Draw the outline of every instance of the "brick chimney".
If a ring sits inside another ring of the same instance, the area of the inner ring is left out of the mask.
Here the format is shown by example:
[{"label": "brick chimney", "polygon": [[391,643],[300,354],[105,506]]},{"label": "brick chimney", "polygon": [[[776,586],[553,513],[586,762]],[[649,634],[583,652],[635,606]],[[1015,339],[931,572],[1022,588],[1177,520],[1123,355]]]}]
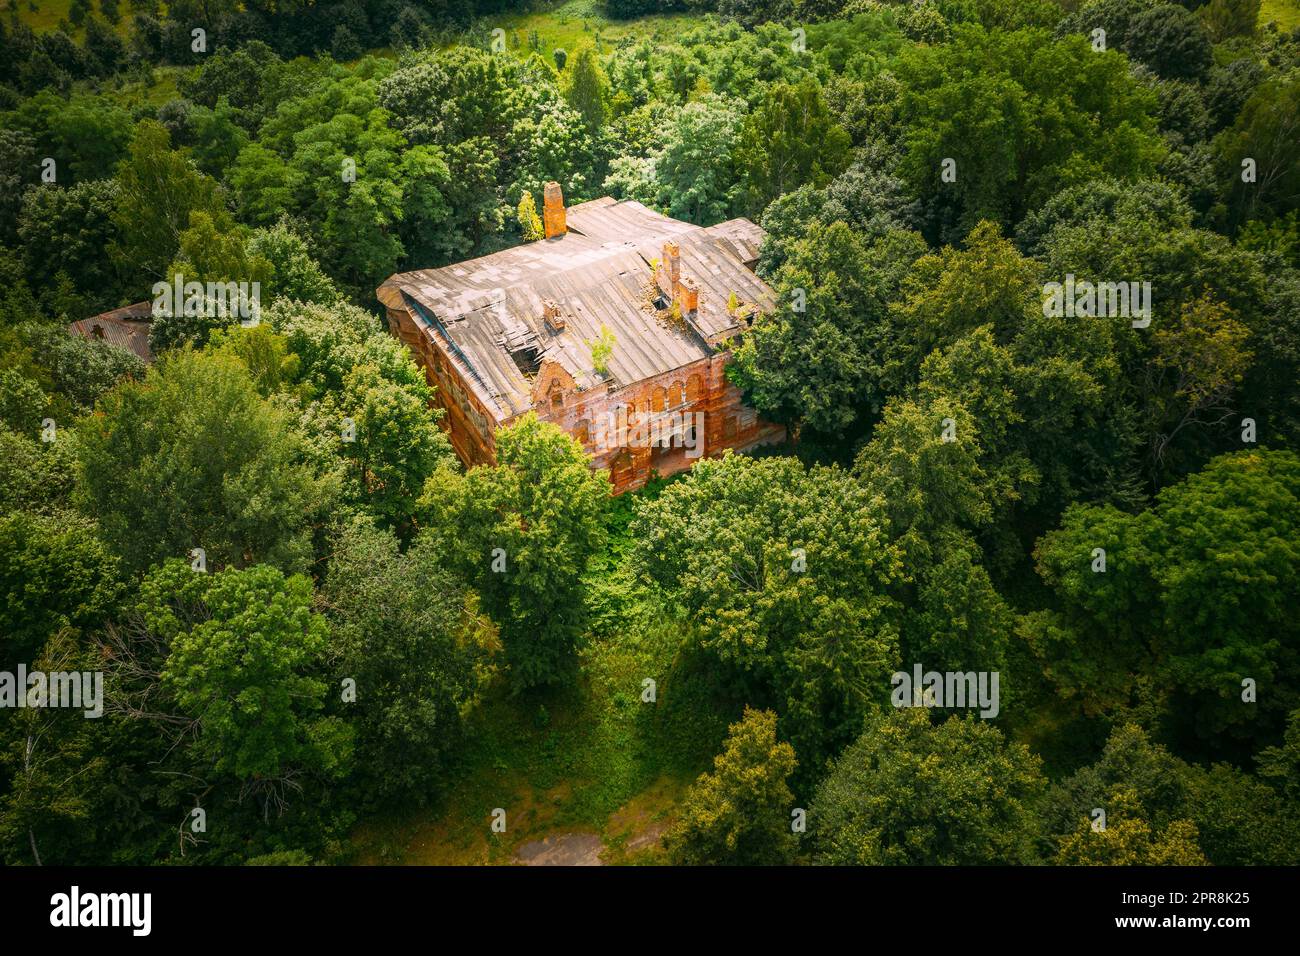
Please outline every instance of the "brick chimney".
[{"label": "brick chimney", "polygon": [[544,185],[544,207],[543,214],[545,238],[549,239],[558,236],[564,235],[567,231],[566,216],[562,191],[558,182],[551,181]]},{"label": "brick chimney", "polygon": [[679,284],[679,299],[681,311],[685,314],[695,313],[699,306],[699,291],[697,283],[689,277],[684,277]]},{"label": "brick chimney", "polygon": [[680,278],[680,257],[678,243],[671,241],[665,241],[663,248],[663,260],[662,265],[667,284],[666,292],[671,298],[676,299],[678,295],[678,286]]},{"label": "brick chimney", "polygon": [[683,314],[695,313],[699,307],[699,287],[696,281],[682,274],[679,247],[675,241],[665,241],[663,248],[663,260],[658,278],[661,291],[673,302],[677,304]]},{"label": "brick chimney", "polygon": [[557,333],[564,330],[566,326],[566,321],[560,310],[558,303],[551,299],[543,300],[544,319],[551,327]]}]

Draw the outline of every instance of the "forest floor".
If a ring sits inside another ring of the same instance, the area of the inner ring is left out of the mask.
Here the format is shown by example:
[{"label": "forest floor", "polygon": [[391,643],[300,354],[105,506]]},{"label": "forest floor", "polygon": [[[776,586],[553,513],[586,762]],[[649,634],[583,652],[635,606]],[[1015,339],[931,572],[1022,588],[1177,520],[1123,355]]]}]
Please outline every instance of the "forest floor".
[{"label": "forest floor", "polygon": [[[503,683],[494,689],[477,716],[469,739],[457,748],[458,759],[447,775],[445,798],[432,806],[363,822],[353,835],[355,862],[369,864],[635,863],[656,861],[660,854],[659,841],[685,788],[710,762],[733,715],[727,706],[713,707],[699,691],[708,683],[674,662],[672,627],[648,639],[594,644],[583,653],[584,677],[574,690],[512,695]],[[642,702],[643,675],[656,675],[656,702]],[[493,813],[505,810],[505,832],[493,832]]]},{"label": "forest floor", "polygon": [[[474,864],[545,863],[572,859],[608,864],[656,862],[663,854],[659,842],[686,787],[710,767],[730,724],[739,718],[744,705],[719,686],[716,672],[698,652],[688,626],[660,607],[633,580],[625,562],[633,500],[660,491],[660,485],[618,498],[608,522],[610,544],[588,576],[591,628],[580,654],[580,678],[555,688],[512,693],[505,680],[497,680],[473,718],[468,737],[457,746],[438,803],[365,821],[353,834],[354,862],[369,864]],[[505,833],[492,832],[493,810],[505,810]]]}]

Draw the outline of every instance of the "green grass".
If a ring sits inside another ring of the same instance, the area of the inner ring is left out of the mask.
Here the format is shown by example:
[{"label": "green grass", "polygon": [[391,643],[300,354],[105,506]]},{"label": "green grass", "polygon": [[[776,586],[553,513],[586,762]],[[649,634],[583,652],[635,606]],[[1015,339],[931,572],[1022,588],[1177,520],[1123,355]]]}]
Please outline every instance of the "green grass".
[{"label": "green grass", "polygon": [[525,56],[530,52],[529,37],[532,31],[537,32],[542,54],[549,56],[554,49],[561,48],[571,53],[588,42],[606,50],[623,38],[650,39],[657,37],[667,38],[704,22],[702,17],[689,14],[659,14],[626,21],[609,20],[604,16],[600,0],[567,0],[546,10],[533,12],[504,14],[483,19],[463,42],[477,42],[480,30],[489,35],[492,29],[499,28],[505,30],[507,48]]},{"label": "green grass", "polygon": [[[363,824],[353,836],[357,862],[427,864],[507,863],[521,844],[548,835],[579,830],[598,833],[615,849],[659,820],[666,819],[685,786],[707,766],[733,716],[729,702],[712,700],[708,679],[676,659],[684,634],[675,622],[664,622],[641,636],[597,640],[583,653],[583,676],[576,685],[552,691],[511,695],[505,685],[496,686],[476,717],[471,738],[460,747],[445,798],[428,810],[392,814]],[[507,811],[507,833],[491,834],[489,817],[497,806]],[[642,703],[641,694],[644,677],[656,679],[658,702]]]},{"label": "green grass", "polygon": [[[430,809],[396,812],[364,822],[353,835],[354,860],[361,863],[454,864],[509,863],[521,843],[569,831],[595,832],[605,840],[607,861],[636,863],[656,858],[658,840],[645,837],[663,830],[684,788],[709,765],[742,705],[717,687],[714,671],[699,658],[688,626],[657,608],[631,578],[625,558],[629,496],[621,496],[609,518],[610,548],[587,578],[593,626],[581,655],[581,676],[571,684],[551,690],[512,695],[503,681],[495,686],[474,719],[470,738],[456,748],[457,764],[447,776],[445,796]],[[507,810],[507,833],[494,836],[488,824],[496,807]],[[655,680],[656,702],[641,701],[645,678]],[[663,485],[654,483],[638,495],[656,495]],[[628,842],[649,844],[626,854]]]},{"label": "green grass", "polygon": [[[72,0],[0,0],[0,16],[9,17],[9,11],[17,7],[19,20],[38,32],[54,30],[62,20],[68,19]],[[119,7],[120,19],[115,28],[118,33],[125,38],[129,32],[131,13],[127,0],[120,0]],[[81,28],[73,27],[73,33],[79,40],[85,31]],[[91,7],[92,13],[99,13],[98,0],[92,0]]]},{"label": "green grass", "polygon": [[[17,8],[19,20],[37,31],[53,30],[60,21],[68,17],[71,0],[32,0],[6,0],[0,11],[7,19],[10,9]],[[34,11],[31,6],[37,7]]]},{"label": "green grass", "polygon": [[1300,0],[1263,0],[1258,23],[1262,25],[1270,21],[1276,21],[1282,30],[1290,30],[1300,26]]},{"label": "green grass", "polygon": [[179,95],[177,84],[179,79],[188,67],[156,66],[153,70],[153,80],[152,84],[142,81],[134,80],[123,82],[112,90],[111,97],[116,104],[128,109],[141,105],[156,107],[161,106]]}]

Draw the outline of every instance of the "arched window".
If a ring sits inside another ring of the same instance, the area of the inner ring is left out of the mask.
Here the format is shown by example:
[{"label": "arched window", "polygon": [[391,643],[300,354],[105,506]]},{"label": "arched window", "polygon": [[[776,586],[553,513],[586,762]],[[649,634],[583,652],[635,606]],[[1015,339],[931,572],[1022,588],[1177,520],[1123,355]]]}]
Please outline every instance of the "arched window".
[{"label": "arched window", "polygon": [[686,385],[686,400],[690,403],[694,403],[700,399],[702,390],[702,378],[697,374],[689,376]]},{"label": "arched window", "polygon": [[586,419],[582,419],[576,425],[574,431],[574,438],[584,446],[590,443],[590,422]]},{"label": "arched window", "polygon": [[683,386],[681,382],[674,382],[669,387],[667,393],[667,401],[669,407],[676,407],[682,404],[683,398]]},{"label": "arched window", "polygon": [[665,389],[661,386],[657,386],[652,390],[651,407],[651,411],[656,412],[662,412],[665,408],[666,394]]}]

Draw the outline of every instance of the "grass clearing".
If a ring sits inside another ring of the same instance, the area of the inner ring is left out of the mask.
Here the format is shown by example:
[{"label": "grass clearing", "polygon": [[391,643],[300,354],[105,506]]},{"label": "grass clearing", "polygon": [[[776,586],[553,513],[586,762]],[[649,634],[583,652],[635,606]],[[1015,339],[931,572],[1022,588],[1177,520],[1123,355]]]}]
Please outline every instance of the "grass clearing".
[{"label": "grass clearing", "polygon": [[567,0],[546,10],[504,14],[480,20],[462,42],[485,47],[492,30],[498,28],[505,30],[507,48],[525,57],[531,52],[530,35],[536,33],[539,53],[548,57],[557,47],[571,53],[586,43],[592,43],[604,52],[624,38],[642,39],[667,38],[704,22],[704,17],[687,13],[657,14],[630,20],[610,20],[604,14],[599,0]]},{"label": "grass clearing", "polygon": [[1300,0],[1262,0],[1258,23],[1262,25],[1274,20],[1282,30],[1287,31],[1300,27]]},{"label": "grass clearing", "polygon": [[[697,652],[688,626],[654,604],[632,578],[626,559],[632,495],[617,498],[609,519],[610,547],[589,576],[592,622],[588,644],[580,651],[581,677],[572,686],[513,694],[503,682],[495,686],[474,720],[471,737],[459,746],[443,799],[434,807],[368,820],[354,832],[355,862],[439,865],[510,863],[521,844],[565,833],[594,832],[604,839],[606,863],[652,862],[662,853],[657,844],[684,789],[708,766],[743,705],[720,688],[714,671]],[[506,834],[490,833],[493,809],[506,809]],[[654,680],[655,702],[642,702],[646,678]],[[656,481],[637,495],[656,495],[663,485]]]},{"label": "grass clearing", "polygon": [[[521,843],[569,832],[594,832],[605,838],[611,861],[623,862],[645,851],[656,852],[657,837],[646,843],[646,833],[663,832],[670,809],[686,786],[705,768],[720,742],[729,716],[720,710],[714,719],[698,720],[699,684],[676,665],[677,629],[667,626],[643,640],[596,642],[583,653],[584,677],[574,688],[542,693],[510,694],[504,684],[497,687],[478,715],[472,736],[461,748],[445,800],[430,809],[368,822],[357,830],[354,841],[358,863],[493,864],[510,862]],[[651,704],[640,700],[644,676],[656,679],[658,702]],[[506,834],[491,834],[490,823],[494,808],[506,809]]]},{"label": "grass clearing", "polygon": [[[69,20],[72,0],[0,0],[0,15],[8,19],[13,9],[17,10],[19,20],[38,33],[56,29],[61,21]],[[129,34],[132,12],[126,0],[121,0],[118,7],[120,16],[114,30],[125,39]],[[102,16],[98,0],[91,0],[91,12]],[[73,26],[73,35],[79,40],[84,36],[84,28]]]},{"label": "grass clearing", "polygon": [[0,14],[8,18],[12,10],[17,9],[19,20],[38,32],[55,29],[61,20],[68,19],[72,0],[6,0],[0,8]]}]

